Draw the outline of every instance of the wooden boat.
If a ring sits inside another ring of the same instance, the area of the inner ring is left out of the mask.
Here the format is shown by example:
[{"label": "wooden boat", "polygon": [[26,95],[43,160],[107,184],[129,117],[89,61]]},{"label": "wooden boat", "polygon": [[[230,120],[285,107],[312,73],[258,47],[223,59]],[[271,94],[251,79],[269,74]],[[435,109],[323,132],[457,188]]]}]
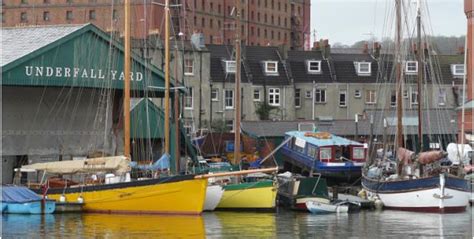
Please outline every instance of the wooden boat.
[{"label": "wooden boat", "polygon": [[325,132],[297,131],[290,131],[285,134],[285,139],[293,138],[290,142],[283,146],[281,150],[285,164],[285,168],[291,171],[289,165],[294,165],[302,169],[308,175],[314,173],[318,173],[331,182],[351,182],[360,178],[362,166],[364,165],[367,151],[363,144]]},{"label": "wooden boat", "polygon": [[1,186],[2,194],[2,213],[17,214],[52,214],[55,210],[55,200],[48,200],[44,199],[36,194],[32,191],[25,187],[11,186]]},{"label": "wooden boat", "polygon": [[318,177],[306,177],[298,175],[293,175],[289,172],[277,175],[279,187],[278,190],[278,201],[280,205],[294,210],[298,210],[307,211],[306,202],[311,201],[319,201],[325,203],[329,203],[328,191],[327,187],[326,180],[318,175]]},{"label": "wooden boat", "polygon": [[347,213],[349,210],[349,206],[341,203],[337,204],[326,203],[315,201],[308,201],[307,203],[306,201],[306,206],[311,213],[317,214],[338,213]]}]

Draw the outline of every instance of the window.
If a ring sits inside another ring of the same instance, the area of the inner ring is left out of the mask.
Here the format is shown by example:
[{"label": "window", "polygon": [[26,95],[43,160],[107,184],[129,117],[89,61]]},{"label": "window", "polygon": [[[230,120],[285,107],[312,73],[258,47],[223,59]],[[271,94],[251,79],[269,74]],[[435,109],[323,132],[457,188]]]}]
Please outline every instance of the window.
[{"label": "window", "polygon": [[411,105],[417,105],[418,103],[418,91],[415,89],[411,89],[411,95],[410,93],[411,99],[410,98]]},{"label": "window", "polygon": [[27,0],[21,0],[21,4],[27,4],[28,3]]},{"label": "window", "polygon": [[352,157],[354,159],[365,159],[365,149],[360,147],[355,147],[353,148]]},{"label": "window", "polygon": [[213,25],[213,19],[210,19],[209,21],[209,25],[212,29]]},{"label": "window", "polygon": [[44,13],[43,11],[43,20],[45,21],[49,21],[50,19],[50,12],[49,11],[45,11]]},{"label": "window", "polygon": [[225,61],[226,71],[226,73],[235,73],[236,71],[236,61],[235,61],[227,60],[229,61]]},{"label": "window", "polygon": [[396,107],[397,101],[396,95],[396,91],[392,91],[391,93],[390,100],[390,106],[392,107]]},{"label": "window", "polygon": [[447,93],[446,89],[439,89],[438,96],[438,105],[441,106],[445,106],[447,101]]},{"label": "window", "polygon": [[416,61],[407,61],[406,64],[406,70],[405,68],[406,73],[417,73],[418,71],[418,62]]},{"label": "window", "polygon": [[1,12],[0,14],[1,22],[4,23],[5,22],[4,13],[5,12]]},{"label": "window", "polygon": [[193,59],[185,59],[184,62],[184,75],[190,76],[194,75],[194,71],[193,70],[194,66],[194,62]]},{"label": "window", "polygon": [[301,107],[301,89],[295,89],[295,107]]},{"label": "window", "polygon": [[89,19],[91,20],[95,20],[96,18],[96,14],[95,10],[90,10],[89,13]]},{"label": "window", "polygon": [[188,88],[186,93],[185,95],[184,104],[184,108],[187,109],[193,109],[193,88]]},{"label": "window", "polygon": [[66,19],[68,20],[72,20],[73,18],[73,12],[71,11],[67,11],[66,14]]},{"label": "window", "polygon": [[403,98],[408,99],[408,92],[409,91],[405,90],[403,92]]},{"label": "window", "polygon": [[20,18],[21,20],[21,22],[27,22],[28,18],[27,20],[27,13],[25,12],[21,12]]},{"label": "window", "polygon": [[114,9],[112,15],[113,20],[117,20],[118,19],[118,15],[117,10]]},{"label": "window", "polygon": [[376,102],[376,91],[374,90],[368,90],[367,89],[365,98],[366,104],[375,104]]},{"label": "window", "polygon": [[325,103],[326,101],[326,90],[324,89],[316,89],[315,94],[315,103]]},{"label": "window", "polygon": [[201,22],[201,26],[204,27],[205,27],[205,18],[203,17]]},{"label": "window", "polygon": [[306,90],[305,93],[305,98],[310,99],[308,98],[312,98],[312,90]]},{"label": "window", "polygon": [[234,132],[234,121],[232,120],[226,120],[225,123],[226,129],[230,131],[230,132]]},{"label": "window", "polygon": [[369,62],[358,62],[357,65],[357,71],[358,75],[370,75],[371,73],[371,63]]},{"label": "window", "polygon": [[317,147],[310,144],[307,144],[307,155],[314,159],[315,157],[316,159]]},{"label": "window", "polygon": [[305,145],[306,147],[306,141],[300,138],[295,138],[294,141],[293,149],[297,152],[302,153],[304,153]]},{"label": "window", "polygon": [[308,73],[320,73],[321,71],[321,61],[308,61],[307,64],[307,69]]},{"label": "window", "polygon": [[451,66],[451,70],[453,75],[456,76],[463,76],[465,73],[464,68],[464,64],[454,64],[452,65]]},{"label": "window", "polygon": [[361,98],[361,90],[355,90],[354,95],[355,98]]},{"label": "window", "polygon": [[319,159],[320,161],[325,160],[330,161],[328,160],[332,159],[332,149],[330,148],[320,148],[319,151]]},{"label": "window", "polygon": [[218,89],[214,88],[212,88],[211,91],[211,100],[214,101],[218,101],[219,99],[219,93]]},{"label": "window", "polygon": [[67,3],[73,3],[73,0],[66,0]]},{"label": "window", "polygon": [[345,91],[340,91],[339,94],[339,106],[342,107],[347,107],[347,91],[343,90]]},{"label": "window", "polygon": [[266,61],[265,64],[265,73],[270,74],[278,74],[278,62],[276,61]]},{"label": "window", "polygon": [[233,109],[234,107],[234,91],[232,90],[225,90],[224,93],[225,109]]},{"label": "window", "polygon": [[269,99],[269,105],[272,106],[280,106],[280,89],[278,88],[269,88],[269,95],[268,93]]},{"label": "window", "polygon": [[260,95],[260,89],[254,89],[253,96],[253,100],[255,101],[259,101],[261,100]]}]

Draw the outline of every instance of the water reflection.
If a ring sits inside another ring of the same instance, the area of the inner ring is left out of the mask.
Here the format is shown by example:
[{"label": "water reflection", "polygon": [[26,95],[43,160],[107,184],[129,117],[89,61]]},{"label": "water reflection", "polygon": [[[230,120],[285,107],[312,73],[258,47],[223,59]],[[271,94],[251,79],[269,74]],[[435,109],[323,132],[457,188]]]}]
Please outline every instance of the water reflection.
[{"label": "water reflection", "polygon": [[110,238],[237,238],[307,238],[360,238],[401,237],[441,237],[472,238],[472,208],[466,212],[457,214],[429,214],[394,211],[365,211],[354,214],[339,214],[317,215],[281,210],[276,213],[261,213],[213,212],[205,213],[201,216],[127,215],[91,214],[25,215],[2,215],[3,231],[1,235],[5,238]]}]

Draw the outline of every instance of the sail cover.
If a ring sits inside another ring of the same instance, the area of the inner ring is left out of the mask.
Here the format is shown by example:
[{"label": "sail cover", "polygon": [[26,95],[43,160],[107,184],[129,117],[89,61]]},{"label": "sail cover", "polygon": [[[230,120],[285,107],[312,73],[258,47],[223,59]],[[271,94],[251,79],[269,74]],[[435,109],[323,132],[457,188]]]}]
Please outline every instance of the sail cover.
[{"label": "sail cover", "polygon": [[21,169],[23,171],[33,170],[38,171],[46,171],[47,173],[58,174],[68,174],[83,173],[106,172],[113,172],[117,174],[122,174],[130,170],[129,165],[129,159],[124,156],[114,156],[112,157],[107,157],[93,158],[81,160],[73,160],[52,162],[40,163],[22,166]]},{"label": "sail cover", "polygon": [[4,185],[1,187],[2,195],[1,202],[6,203],[24,203],[43,200],[42,199],[42,198],[32,191],[25,187],[12,186],[8,186]]}]

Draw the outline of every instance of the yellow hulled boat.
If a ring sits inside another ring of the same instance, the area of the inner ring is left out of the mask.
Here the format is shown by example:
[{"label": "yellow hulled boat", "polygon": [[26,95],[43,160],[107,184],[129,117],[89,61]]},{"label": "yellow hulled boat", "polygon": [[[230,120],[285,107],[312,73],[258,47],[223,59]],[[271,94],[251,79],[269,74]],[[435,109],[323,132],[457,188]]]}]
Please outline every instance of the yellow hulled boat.
[{"label": "yellow hulled boat", "polygon": [[270,210],[275,208],[275,203],[277,192],[277,188],[273,181],[274,180],[265,180],[261,181],[253,182],[248,182],[236,184],[231,184],[224,186],[224,193],[220,202],[217,207],[219,209],[265,209]]}]

